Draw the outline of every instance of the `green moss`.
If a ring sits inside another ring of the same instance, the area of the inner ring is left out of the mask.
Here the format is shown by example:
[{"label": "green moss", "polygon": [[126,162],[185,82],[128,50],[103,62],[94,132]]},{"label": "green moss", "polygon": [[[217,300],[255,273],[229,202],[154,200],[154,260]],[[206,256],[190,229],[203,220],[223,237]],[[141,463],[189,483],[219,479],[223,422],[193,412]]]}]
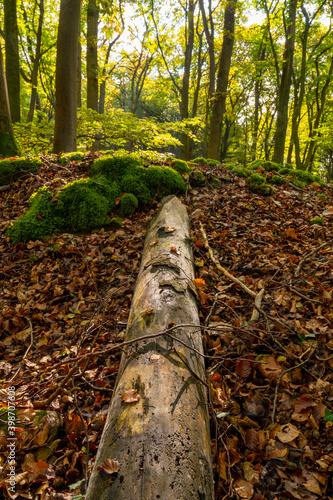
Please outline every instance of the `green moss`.
[{"label": "green moss", "polygon": [[42,187],[30,197],[30,209],[12,224],[7,231],[8,236],[10,237],[13,243],[17,243],[21,241],[25,242],[32,240],[42,239],[46,235],[55,232],[62,226],[63,222],[60,217],[55,216],[55,206],[52,200],[54,193],[45,187]]},{"label": "green moss", "polygon": [[280,167],[279,173],[282,175],[287,175],[294,174],[295,172],[295,171],[289,168],[283,167],[281,169]]},{"label": "green moss", "polygon": [[306,184],[295,178],[291,176],[289,177],[288,175],[288,180],[292,185],[301,189],[304,189],[306,186]]},{"label": "green moss", "polygon": [[323,200],[326,200],[326,195],[322,193],[319,193],[317,196]]},{"label": "green moss", "polygon": [[92,176],[105,175],[109,181],[113,181],[120,182],[123,176],[127,174],[134,174],[138,173],[141,166],[143,162],[136,153],[128,153],[130,154],[106,155],[95,160],[93,164],[90,167],[90,173]]},{"label": "green moss", "polygon": [[279,164],[274,162],[265,160],[258,159],[254,161],[247,167],[251,170],[256,170],[259,168],[257,167],[262,167],[268,172],[275,171],[279,171],[279,169],[283,166]]},{"label": "green moss", "polygon": [[238,177],[245,178],[249,177],[252,174],[247,169],[240,167],[233,167],[233,169],[232,169],[236,174]]},{"label": "green moss", "polygon": [[203,174],[200,170],[196,170],[194,171],[193,171],[189,179],[191,186],[195,187],[199,187],[204,185],[205,183],[205,178]]},{"label": "green moss", "polygon": [[249,179],[248,178],[249,187],[251,192],[263,195],[268,195],[272,194],[273,190],[272,186],[271,186],[266,183],[266,180],[262,175],[253,173]]},{"label": "green moss", "polygon": [[133,194],[127,193],[121,198],[120,205],[120,213],[124,216],[128,216],[134,213],[136,209],[138,206],[138,200]]},{"label": "green moss", "polygon": [[266,182],[266,180],[262,175],[253,173],[250,177],[249,180],[249,184],[252,185],[258,185],[265,184]]},{"label": "green moss", "polygon": [[30,157],[22,157],[18,158],[0,160],[0,185],[4,185],[14,181],[21,177],[29,172],[36,173],[39,169],[42,164],[41,158]]},{"label": "green moss", "polygon": [[59,162],[62,164],[68,163],[74,161],[79,161],[83,160],[86,154],[82,152],[71,152],[69,153],[62,153],[59,157]]},{"label": "green moss", "polygon": [[277,185],[281,185],[285,183],[286,181],[285,179],[279,176],[275,175],[274,176],[268,179],[267,180],[269,184]]},{"label": "green moss", "polygon": [[152,196],[151,192],[145,183],[144,176],[144,169],[140,169],[143,171],[138,173],[138,175],[125,175],[120,182],[120,186],[123,192],[134,194],[140,204],[144,205],[148,203]]},{"label": "green moss", "polygon": [[310,221],[311,224],[322,224],[323,222],[323,218],[321,217],[314,217],[316,218],[312,218]]},{"label": "green moss", "polygon": [[[19,151],[14,138],[13,134],[2,131],[0,131],[0,158],[6,157],[10,157],[15,156],[19,154]],[[3,115],[0,119],[4,119]]]},{"label": "green moss", "polygon": [[197,157],[190,161],[193,163],[194,163],[198,165],[205,165],[207,164],[207,160],[203,157]]},{"label": "green moss", "polygon": [[122,227],[122,219],[118,217],[113,217],[112,219],[111,217],[110,224],[112,228],[118,229]]},{"label": "green moss", "polygon": [[209,158],[206,160],[206,164],[209,166],[219,166],[222,164],[219,161],[214,159]]},{"label": "green moss", "polygon": [[171,163],[171,168],[178,172],[180,174],[188,173],[192,170],[186,162],[182,160],[176,160]]},{"label": "green moss", "polygon": [[120,196],[120,188],[115,184],[109,184],[106,179],[107,178],[99,177],[97,179],[89,178],[77,180],[67,185],[59,191],[56,197],[57,201],[56,211],[66,222],[67,227],[76,231],[83,231],[90,230],[96,227],[100,227],[111,221],[108,215],[114,208],[116,203],[116,198]]},{"label": "green moss", "polygon": [[149,166],[145,171],[145,181],[152,193],[154,193],[159,197],[168,196],[166,195],[181,193],[186,191],[186,183],[179,173],[171,168],[167,167]]}]

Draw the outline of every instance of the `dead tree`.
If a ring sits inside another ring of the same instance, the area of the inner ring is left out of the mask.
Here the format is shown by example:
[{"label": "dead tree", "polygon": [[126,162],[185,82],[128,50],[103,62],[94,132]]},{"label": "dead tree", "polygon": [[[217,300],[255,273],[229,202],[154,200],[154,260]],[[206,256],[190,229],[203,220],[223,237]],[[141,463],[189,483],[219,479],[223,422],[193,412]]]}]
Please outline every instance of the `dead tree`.
[{"label": "dead tree", "polygon": [[[89,483],[86,500],[109,499],[139,500],[160,499],[166,500],[213,499],[213,482],[204,365],[202,355],[202,343],[196,299],[196,291],[193,283],[194,271],[189,235],[189,221],[185,207],[177,197],[172,196],[164,199],[160,210],[147,231],[141,266],[134,293],[125,341],[169,330],[169,334],[153,337],[128,345],[123,353],[115,389],[91,478]],[[108,459],[120,462],[120,468],[117,474],[106,474],[103,464]],[[131,389],[134,396],[138,392],[139,400],[130,404],[122,400]],[[174,325],[188,325],[183,327]]]}]

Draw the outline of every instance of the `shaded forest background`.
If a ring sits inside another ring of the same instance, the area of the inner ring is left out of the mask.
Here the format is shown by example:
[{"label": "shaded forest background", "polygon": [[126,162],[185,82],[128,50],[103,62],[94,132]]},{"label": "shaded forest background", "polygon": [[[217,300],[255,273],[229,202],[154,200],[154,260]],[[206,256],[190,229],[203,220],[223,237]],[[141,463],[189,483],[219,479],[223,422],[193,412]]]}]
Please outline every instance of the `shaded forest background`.
[{"label": "shaded forest background", "polygon": [[[294,0],[269,2],[262,0],[257,2],[176,0],[167,3],[157,0],[135,2],[94,0],[73,2],[54,0],[24,1],[2,0],[0,23],[10,106],[16,142],[22,154],[68,151],[118,148],[169,151],[184,159],[200,156],[215,158],[221,161],[246,164],[258,158],[291,164],[298,169],[318,171],[329,180],[333,178],[332,117],[333,68],[332,5],[328,0],[304,2]],[[64,114],[58,128],[62,134],[68,134],[65,127],[71,127],[74,135],[72,143],[57,142],[57,113]],[[75,117],[71,118],[66,93],[66,84],[75,102]],[[74,10],[81,24],[78,30],[73,28]],[[73,8],[73,15],[59,16],[67,8]],[[70,32],[71,40],[60,38]]]}]

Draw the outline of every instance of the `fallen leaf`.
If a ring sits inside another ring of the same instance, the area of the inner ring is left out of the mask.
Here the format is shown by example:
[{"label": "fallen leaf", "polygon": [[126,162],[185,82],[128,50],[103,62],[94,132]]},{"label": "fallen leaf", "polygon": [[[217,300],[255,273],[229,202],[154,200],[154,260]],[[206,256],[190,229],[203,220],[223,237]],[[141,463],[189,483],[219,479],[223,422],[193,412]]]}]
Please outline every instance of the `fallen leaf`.
[{"label": "fallen leaf", "polygon": [[289,443],[291,442],[299,436],[300,432],[295,426],[289,423],[281,427],[279,432],[277,434],[278,439],[283,443]]},{"label": "fallen leaf", "polygon": [[243,499],[250,500],[252,497],[254,493],[254,488],[252,484],[250,482],[243,479],[237,479],[234,483],[234,488],[238,496]]},{"label": "fallen leaf", "polygon": [[140,396],[135,389],[130,389],[130,390],[123,392],[121,396],[121,400],[126,403],[132,403],[137,402],[140,400]]}]

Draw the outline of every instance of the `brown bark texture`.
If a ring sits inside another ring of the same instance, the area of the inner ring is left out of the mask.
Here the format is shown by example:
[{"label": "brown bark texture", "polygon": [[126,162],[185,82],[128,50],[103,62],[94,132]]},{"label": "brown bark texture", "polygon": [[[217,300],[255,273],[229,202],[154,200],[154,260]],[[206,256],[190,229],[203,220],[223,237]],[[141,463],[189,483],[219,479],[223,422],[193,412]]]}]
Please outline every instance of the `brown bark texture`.
[{"label": "brown bark texture", "polygon": [[6,76],[8,88],[8,94],[12,120],[14,122],[21,122],[20,101],[20,69],[19,50],[17,18],[17,4],[16,0],[4,0],[4,34],[6,58]]},{"label": "brown bark texture", "polygon": [[81,4],[81,0],[61,0],[58,30],[56,72],[56,82],[55,127],[54,136],[53,153],[67,152],[76,151],[77,110],[77,52],[80,24]]},{"label": "brown bark texture", "polygon": [[2,55],[2,51],[1,42],[0,43],[0,158],[14,156],[18,154],[18,150],[15,141],[12,127],[10,110],[6,78],[3,59]]},{"label": "brown bark texture", "polygon": [[[151,499],[176,500],[186,499],[213,499],[213,487],[209,423],[205,387],[197,378],[205,379],[203,358],[191,349],[165,335],[130,344],[123,353],[115,389],[87,492],[86,500]],[[125,340],[129,340],[166,330],[170,324],[199,325],[195,288],[193,286],[194,270],[189,235],[189,221],[185,207],[176,196],[163,198],[161,209],[148,228],[140,270],[134,293]],[[173,330],[172,335],[201,353],[202,344],[200,327],[187,326]],[[106,459],[113,459],[121,464],[119,471],[114,479],[98,469]],[[132,389],[136,390],[140,396],[139,402],[131,403],[122,402],[122,393]]]}]

